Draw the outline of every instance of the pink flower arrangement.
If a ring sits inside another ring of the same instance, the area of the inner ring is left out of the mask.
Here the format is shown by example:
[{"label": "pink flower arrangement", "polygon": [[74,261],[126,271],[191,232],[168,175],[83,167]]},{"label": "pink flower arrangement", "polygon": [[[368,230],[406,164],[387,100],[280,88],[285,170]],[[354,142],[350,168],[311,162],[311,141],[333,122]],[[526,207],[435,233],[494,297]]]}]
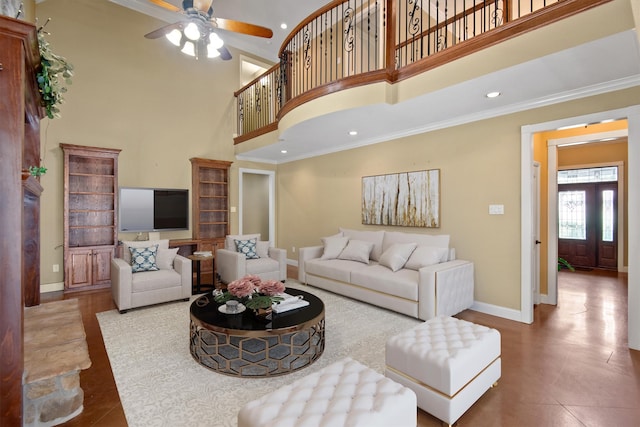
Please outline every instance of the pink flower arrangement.
[{"label": "pink flower arrangement", "polygon": [[245,278],[238,279],[230,283],[227,287],[228,292],[233,296],[239,298],[245,298],[251,295],[255,291],[256,287],[255,283],[251,280],[245,277]]},{"label": "pink flower arrangement", "polygon": [[282,282],[275,280],[269,280],[263,281],[256,275],[247,275],[228,284],[227,291],[215,294],[215,301],[223,303],[229,300],[234,299],[244,303],[248,308],[253,309],[263,308],[264,309],[270,308],[274,303],[278,303],[284,299],[278,295],[285,292],[285,286]]},{"label": "pink flower arrangement", "polygon": [[269,296],[273,296],[281,294],[285,291],[285,286],[282,282],[275,280],[269,280],[262,282],[258,285],[257,290],[261,294]]}]

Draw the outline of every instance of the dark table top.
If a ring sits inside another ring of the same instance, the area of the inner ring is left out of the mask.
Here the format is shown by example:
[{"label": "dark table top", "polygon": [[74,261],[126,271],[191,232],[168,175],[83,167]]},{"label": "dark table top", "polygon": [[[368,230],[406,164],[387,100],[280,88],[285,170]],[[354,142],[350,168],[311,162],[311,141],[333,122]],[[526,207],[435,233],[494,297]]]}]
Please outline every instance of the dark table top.
[{"label": "dark table top", "polygon": [[292,295],[302,295],[304,300],[308,301],[310,305],[282,313],[272,313],[272,321],[258,320],[251,310],[247,309],[239,314],[223,314],[217,309],[222,304],[215,302],[212,293],[204,294],[193,302],[190,308],[191,318],[204,328],[224,332],[228,330],[258,331],[289,330],[312,321],[316,322],[320,315],[324,318],[324,304],[320,298],[308,292],[293,288],[286,287],[285,293]]}]

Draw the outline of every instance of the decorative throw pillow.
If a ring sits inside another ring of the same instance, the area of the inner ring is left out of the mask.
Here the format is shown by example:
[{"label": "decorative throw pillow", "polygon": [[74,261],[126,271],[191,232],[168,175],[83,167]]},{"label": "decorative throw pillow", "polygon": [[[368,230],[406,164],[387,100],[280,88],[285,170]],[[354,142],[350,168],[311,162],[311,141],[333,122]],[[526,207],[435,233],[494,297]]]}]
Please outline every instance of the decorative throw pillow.
[{"label": "decorative throw pillow", "polygon": [[240,253],[244,254],[247,259],[258,259],[259,257],[256,251],[256,247],[257,239],[250,239],[248,240],[235,240],[236,251]]},{"label": "decorative throw pillow", "polygon": [[406,263],[405,268],[414,270],[418,270],[423,267],[437,264],[446,261],[448,250],[447,248],[442,248],[426,246],[418,246],[413,252]]},{"label": "decorative throw pillow", "polygon": [[173,263],[176,256],[179,248],[175,248],[167,249],[158,248],[156,263],[160,270],[173,270]]},{"label": "decorative throw pillow", "polygon": [[225,249],[230,250],[236,250],[235,241],[238,240],[247,240],[254,239],[257,241],[261,240],[261,234],[245,234],[243,235],[227,235],[225,239]]},{"label": "decorative throw pillow", "polygon": [[324,247],[323,254],[320,258],[325,260],[332,259],[336,259],[340,254],[343,250],[347,244],[349,239],[347,237],[337,236],[329,236],[321,239],[323,243]]},{"label": "decorative throw pillow", "polygon": [[256,246],[256,251],[259,258],[268,258],[269,256],[269,246],[270,242],[268,241],[257,241]]},{"label": "decorative throw pillow", "polygon": [[158,245],[158,249],[169,249],[169,239],[161,239],[159,240],[133,241],[122,241],[123,248],[122,257],[130,266],[131,262],[131,254],[129,250],[130,247],[139,248],[150,247],[154,245]]},{"label": "decorative throw pillow", "polygon": [[131,264],[133,273],[148,271],[157,271],[158,267],[156,261],[158,245],[147,247],[128,247],[131,255]]},{"label": "decorative throw pillow", "polygon": [[379,260],[380,265],[387,267],[395,272],[401,269],[405,264],[417,246],[415,243],[397,243],[391,245],[381,256]]},{"label": "decorative throw pillow", "polygon": [[338,259],[358,261],[369,265],[369,258],[375,244],[371,242],[362,241],[358,240],[349,240],[346,247],[342,251],[338,257]]}]

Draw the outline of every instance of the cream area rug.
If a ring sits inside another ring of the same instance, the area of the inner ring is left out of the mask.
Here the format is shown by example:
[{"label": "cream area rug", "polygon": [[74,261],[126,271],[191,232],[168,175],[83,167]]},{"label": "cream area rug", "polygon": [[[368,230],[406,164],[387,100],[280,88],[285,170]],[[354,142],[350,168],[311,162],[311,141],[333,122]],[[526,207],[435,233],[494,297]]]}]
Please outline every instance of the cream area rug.
[{"label": "cream area rug", "polygon": [[122,315],[114,310],[97,314],[109,358],[129,427],[171,426],[208,427],[237,426],[237,412],[246,403],[347,356],[351,357],[379,372],[384,374],[384,347],[388,337],[417,325],[422,321],[288,280],[286,285],[309,291],[322,299],[325,305],[325,350],[321,357],[311,365],[293,373],[271,378],[236,378],[219,374],[202,366],[193,359],[189,350],[189,302],[177,302],[134,310]]}]

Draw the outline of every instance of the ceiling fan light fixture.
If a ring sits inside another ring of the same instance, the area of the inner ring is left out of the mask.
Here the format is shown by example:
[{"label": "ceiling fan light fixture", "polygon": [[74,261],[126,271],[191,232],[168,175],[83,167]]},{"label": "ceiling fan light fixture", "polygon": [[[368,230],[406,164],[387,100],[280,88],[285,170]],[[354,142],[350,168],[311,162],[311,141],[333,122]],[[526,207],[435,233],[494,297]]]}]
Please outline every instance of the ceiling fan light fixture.
[{"label": "ceiling fan light fixture", "polygon": [[191,22],[185,27],[184,31],[184,35],[188,38],[193,41],[198,40],[201,36],[200,32],[197,25],[193,22]]},{"label": "ceiling fan light fixture", "polygon": [[196,56],[195,51],[195,45],[194,43],[190,41],[186,41],[182,49],[181,48],[181,52],[190,56]]},{"label": "ceiling fan light fixture", "polygon": [[210,49],[211,47],[216,50],[222,47],[224,43],[222,39],[219,37],[217,33],[213,32],[209,35],[209,45]]},{"label": "ceiling fan light fixture", "polygon": [[210,44],[207,47],[207,58],[215,58],[219,56],[220,56],[220,52]]},{"label": "ceiling fan light fixture", "polygon": [[178,29],[174,29],[169,33],[164,36],[172,43],[172,44],[176,46],[180,46],[180,42],[182,38],[182,34]]}]

